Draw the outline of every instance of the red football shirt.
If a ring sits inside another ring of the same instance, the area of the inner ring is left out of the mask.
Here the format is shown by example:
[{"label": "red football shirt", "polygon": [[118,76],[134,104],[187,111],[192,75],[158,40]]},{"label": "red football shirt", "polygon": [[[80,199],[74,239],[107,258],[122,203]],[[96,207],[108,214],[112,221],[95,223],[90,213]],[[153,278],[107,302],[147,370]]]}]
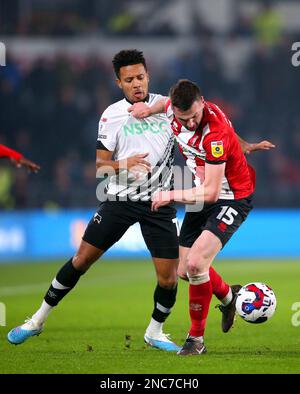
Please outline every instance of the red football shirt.
[{"label": "red football shirt", "polygon": [[17,160],[20,160],[23,156],[22,154],[9,148],[5,146],[0,144],[0,157],[6,157],[13,158]]},{"label": "red football shirt", "polygon": [[170,104],[169,99],[166,106],[166,114],[171,122],[171,126],[179,146],[180,150],[185,158],[187,165],[195,176],[195,182],[197,186],[203,182],[197,174],[199,172],[199,167],[203,167],[205,163],[214,164],[220,164],[226,162],[225,173],[222,182],[222,188],[219,198],[235,200],[244,198],[249,196],[254,192],[255,184],[255,171],[247,162],[244,154],[242,151],[238,138],[230,121],[218,106],[209,102],[205,102],[202,121],[196,131],[191,131],[184,127],[175,117]]}]

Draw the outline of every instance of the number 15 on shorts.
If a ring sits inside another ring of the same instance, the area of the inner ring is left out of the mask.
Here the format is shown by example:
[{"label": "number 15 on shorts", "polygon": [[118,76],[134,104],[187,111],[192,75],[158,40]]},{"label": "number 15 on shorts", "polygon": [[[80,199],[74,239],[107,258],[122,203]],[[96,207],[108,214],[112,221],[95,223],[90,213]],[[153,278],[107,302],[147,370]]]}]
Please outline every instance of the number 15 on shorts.
[{"label": "number 15 on shorts", "polygon": [[222,220],[225,224],[230,225],[232,225],[236,216],[238,215],[238,213],[234,208],[227,206],[222,206],[221,212],[218,214],[217,219]]}]

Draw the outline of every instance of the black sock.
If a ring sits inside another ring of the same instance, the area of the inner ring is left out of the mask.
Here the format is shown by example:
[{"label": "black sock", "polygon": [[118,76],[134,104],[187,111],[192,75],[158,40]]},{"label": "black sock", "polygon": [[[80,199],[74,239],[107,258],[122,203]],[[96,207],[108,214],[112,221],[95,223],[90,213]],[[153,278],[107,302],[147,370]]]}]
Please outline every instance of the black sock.
[{"label": "black sock", "polygon": [[158,283],[154,293],[154,309],[152,314],[152,318],[157,321],[161,323],[163,323],[169,315],[171,311],[171,309],[174,305],[176,300],[177,289],[177,285],[172,289],[170,289],[162,288]]},{"label": "black sock", "polygon": [[61,287],[59,285],[66,287],[66,289],[62,289],[53,287],[53,281],[50,286],[44,298],[45,301],[51,306],[56,306],[67,293],[75,286],[78,281],[80,277],[84,272],[79,271],[75,269],[72,263],[72,257],[60,270],[57,274],[55,279],[58,282],[57,287]]}]

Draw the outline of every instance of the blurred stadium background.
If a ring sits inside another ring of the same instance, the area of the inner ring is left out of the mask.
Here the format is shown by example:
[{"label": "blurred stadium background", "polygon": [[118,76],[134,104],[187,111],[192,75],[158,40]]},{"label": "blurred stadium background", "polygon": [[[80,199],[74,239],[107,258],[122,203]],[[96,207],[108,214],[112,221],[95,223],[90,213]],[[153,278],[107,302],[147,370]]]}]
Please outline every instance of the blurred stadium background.
[{"label": "blurred stadium background", "polygon": [[[56,259],[73,255],[87,222],[97,206],[95,168],[95,146],[99,116],[108,105],[121,98],[112,73],[111,58],[118,51],[125,48],[136,48],[144,51],[151,76],[150,91],[167,94],[171,84],[184,77],[199,83],[206,98],[219,104],[232,120],[238,133],[246,140],[269,139],[278,146],[275,151],[255,153],[249,159],[257,171],[256,209],[240,232],[222,253],[226,257],[281,257],[300,257],[300,245],[297,234],[300,223],[300,117],[299,106],[300,68],[292,65],[292,43],[300,40],[300,1],[186,0],[46,0],[0,0],[0,41],[6,45],[6,67],[0,67],[0,142],[20,151],[43,167],[38,175],[28,175],[25,170],[16,171],[2,160],[0,170],[0,262]],[[142,240],[134,228],[110,251],[110,257],[148,257]],[[177,163],[183,162],[177,153]]]}]

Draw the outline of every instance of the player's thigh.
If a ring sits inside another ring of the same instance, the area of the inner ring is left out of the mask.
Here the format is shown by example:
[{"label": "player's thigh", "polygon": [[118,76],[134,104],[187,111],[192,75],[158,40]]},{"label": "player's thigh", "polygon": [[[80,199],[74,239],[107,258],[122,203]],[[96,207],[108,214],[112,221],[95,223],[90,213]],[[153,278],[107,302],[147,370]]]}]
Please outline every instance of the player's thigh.
[{"label": "player's thigh", "polygon": [[179,277],[184,280],[188,280],[187,273],[187,258],[190,251],[190,249],[189,247],[185,247],[180,245],[179,248],[179,264],[177,272]]},{"label": "player's thigh", "polygon": [[157,213],[145,214],[140,221],[140,224],[143,237],[147,247],[152,257],[155,267],[158,282],[162,287],[169,288],[173,288],[177,283],[177,271],[179,259],[179,240],[178,242],[179,229],[177,219],[174,211],[163,210],[166,213]]},{"label": "player's thigh", "polygon": [[222,244],[219,238],[213,233],[207,230],[204,230],[194,243],[190,250],[189,254],[187,256],[187,271],[189,276],[196,275],[204,273],[208,271],[216,255],[218,254],[222,247]]},{"label": "player's thigh", "polygon": [[203,207],[203,211],[188,212],[185,214],[183,222],[181,228],[179,241],[180,245],[179,250],[180,255],[180,259],[178,271],[178,275],[184,280],[188,280],[187,273],[187,258],[192,247],[194,243],[201,234],[206,223],[207,217],[206,211]]},{"label": "player's thigh", "polygon": [[211,264],[217,254],[225,245],[247,217],[252,208],[251,200],[245,199],[240,200],[221,200],[216,203],[211,205],[205,209],[206,222],[202,227],[202,232],[201,234],[194,243],[188,256],[188,273],[190,274],[194,272],[201,273],[208,271]]},{"label": "player's thigh", "polygon": [[[154,212],[146,214],[139,220],[143,237],[147,247],[150,252],[153,259],[165,259],[178,260],[179,254],[179,242],[178,238],[179,234],[179,229],[178,222],[175,211],[168,211],[164,210],[164,213]],[[158,264],[159,268],[162,264]]]},{"label": "player's thigh", "polygon": [[190,249],[203,230],[207,220],[207,216],[204,208],[202,211],[194,212],[187,212],[184,217],[181,227],[180,232],[179,243],[182,248],[182,254],[188,253],[183,251],[186,249]]},{"label": "player's thigh", "polygon": [[241,200],[221,200],[214,204],[212,204],[208,212],[208,218],[204,227],[203,228],[204,230],[208,230],[217,236],[220,240],[223,248],[246,219],[248,215],[252,208],[251,200],[245,199]]},{"label": "player's thigh", "polygon": [[99,208],[90,221],[83,236],[83,241],[101,250],[106,251],[119,240],[131,225],[135,223],[137,219],[131,210],[129,205],[125,202],[112,201],[108,201],[100,204]]}]

